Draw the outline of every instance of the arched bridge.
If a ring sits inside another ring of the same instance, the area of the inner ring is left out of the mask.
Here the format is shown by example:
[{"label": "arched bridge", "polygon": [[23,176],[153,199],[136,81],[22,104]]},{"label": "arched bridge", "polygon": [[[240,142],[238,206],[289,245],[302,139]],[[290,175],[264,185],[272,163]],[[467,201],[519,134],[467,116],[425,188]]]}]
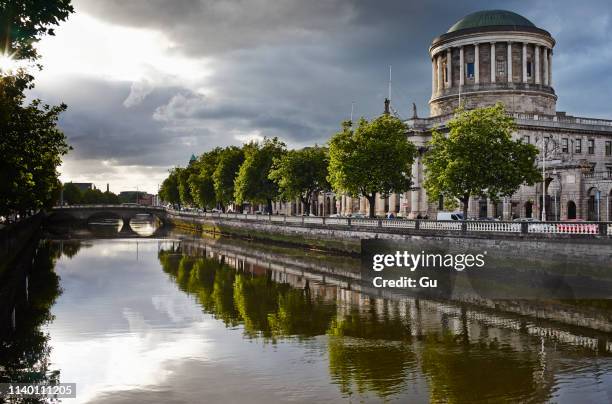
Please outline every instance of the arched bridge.
[{"label": "arched bridge", "polygon": [[131,204],[123,204],[121,205],[82,205],[60,206],[52,208],[50,217],[62,215],[66,215],[74,219],[87,222],[93,217],[100,217],[107,216],[116,217],[122,220],[124,229],[129,229],[130,220],[139,214],[148,214],[158,218],[163,225],[166,220],[166,210],[162,207]]}]

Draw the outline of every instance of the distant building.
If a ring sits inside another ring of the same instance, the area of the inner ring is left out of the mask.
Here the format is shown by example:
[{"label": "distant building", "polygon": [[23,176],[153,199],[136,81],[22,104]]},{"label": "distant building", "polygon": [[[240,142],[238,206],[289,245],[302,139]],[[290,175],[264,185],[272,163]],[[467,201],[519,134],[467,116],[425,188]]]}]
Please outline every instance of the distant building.
[{"label": "distant building", "polygon": [[121,203],[139,203],[137,204],[152,206],[154,201],[154,195],[141,191],[121,191],[118,196]]}]

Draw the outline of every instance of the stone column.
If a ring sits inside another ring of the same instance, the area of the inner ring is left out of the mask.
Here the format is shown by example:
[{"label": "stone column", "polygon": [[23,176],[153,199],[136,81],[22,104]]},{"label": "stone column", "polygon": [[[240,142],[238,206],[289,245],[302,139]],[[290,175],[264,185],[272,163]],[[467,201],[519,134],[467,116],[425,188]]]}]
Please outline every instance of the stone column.
[{"label": "stone column", "polygon": [[552,79],[553,75],[552,70],[552,63],[553,57],[552,59],[553,54],[552,49],[550,49],[549,54],[549,58],[548,62],[549,66],[549,86],[552,86],[553,81]]},{"label": "stone column", "polygon": [[447,50],[447,67],[446,65],[447,71],[447,88],[451,88],[452,86],[452,53],[450,48],[448,49]]},{"label": "stone column", "polygon": [[376,195],[375,204],[375,214],[378,216],[383,216],[386,214],[385,207],[385,199],[381,195],[377,193]]},{"label": "stone column", "polygon": [[437,68],[438,78],[437,82],[438,92],[439,92],[444,88],[443,84],[442,63],[441,57],[439,54],[437,57]]},{"label": "stone column", "polygon": [[540,49],[539,45],[535,45],[534,47],[535,59],[535,84],[540,84]]},{"label": "stone column", "polygon": [[543,79],[544,85],[549,85],[549,81],[548,54],[548,48],[546,47],[544,48],[543,61]]},{"label": "stone column", "polygon": [[367,200],[365,197],[361,196],[359,199],[360,206],[359,210],[361,214],[363,214],[367,215],[368,213],[367,204]]},{"label": "stone column", "polygon": [[491,83],[495,83],[496,75],[496,67],[495,46],[495,42],[491,42],[491,51],[490,58],[491,64],[490,68],[491,78]]},{"label": "stone column", "polygon": [[513,79],[512,76],[513,75],[512,68],[512,43],[508,41],[507,48],[507,83],[511,83]]},{"label": "stone column", "polygon": [[465,63],[464,62],[464,48],[465,47],[461,46],[459,52],[460,50],[460,73],[459,86],[463,86],[464,84],[464,76],[465,78],[464,67]]},{"label": "stone column", "polygon": [[432,96],[435,94],[436,90],[436,66],[435,57],[432,57]]},{"label": "stone column", "polygon": [[389,196],[389,207],[388,211],[397,215],[398,211],[396,208],[397,202],[398,204],[399,194],[394,193]]},{"label": "stone column", "polygon": [[503,220],[512,220],[511,203],[511,202],[508,198],[504,198],[503,203]]},{"label": "stone column", "polygon": [[523,43],[522,58],[522,67],[523,73],[522,75],[523,79],[523,83],[527,83],[527,43]]},{"label": "stone column", "polygon": [[480,79],[479,70],[479,44],[477,43],[474,45],[475,47],[474,66],[475,70],[475,84],[479,84],[479,77]]}]

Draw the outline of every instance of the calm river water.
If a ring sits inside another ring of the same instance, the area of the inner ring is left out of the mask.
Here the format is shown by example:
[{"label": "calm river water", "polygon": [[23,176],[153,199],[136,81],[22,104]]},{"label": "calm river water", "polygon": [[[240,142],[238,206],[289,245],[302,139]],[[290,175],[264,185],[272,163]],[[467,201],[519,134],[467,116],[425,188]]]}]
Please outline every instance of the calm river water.
[{"label": "calm river water", "polygon": [[[353,280],[359,273],[359,260],[293,248],[269,246],[238,240],[196,238],[175,233],[158,238],[148,226],[141,226],[140,233],[154,238],[108,238],[44,241],[40,244],[27,285],[26,301],[17,304],[15,329],[0,346],[0,376],[4,381],[51,379],[77,384],[77,398],[62,400],[67,403],[164,403],[383,402],[422,403],[527,402],[608,403],[612,397],[612,334],[600,329],[611,323],[612,305],[604,301],[571,301],[545,302],[536,311],[555,314],[565,313],[568,321],[536,319],[531,303],[515,303],[512,310],[493,306],[483,307],[461,302],[376,297],[358,289]],[[572,318],[591,315],[593,328],[572,325]]]}]

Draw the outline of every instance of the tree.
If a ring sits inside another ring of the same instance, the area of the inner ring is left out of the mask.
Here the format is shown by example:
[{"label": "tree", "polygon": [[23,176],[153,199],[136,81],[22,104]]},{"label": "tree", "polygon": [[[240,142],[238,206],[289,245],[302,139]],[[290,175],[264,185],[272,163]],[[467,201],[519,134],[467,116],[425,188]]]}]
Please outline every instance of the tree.
[{"label": "tree", "polygon": [[275,160],[271,171],[268,177],[277,184],[281,198],[285,200],[291,200],[297,198],[306,206],[305,212],[310,212],[310,205],[316,193],[330,190],[330,185],[327,179],[329,160],[326,148],[315,146],[306,148],[299,150],[292,150],[288,152],[280,158]]},{"label": "tree", "polygon": [[176,167],[169,171],[169,175],[162,183],[159,191],[159,195],[162,200],[168,203],[180,205],[179,181],[178,177],[182,168]]},{"label": "tree", "polygon": [[189,177],[193,174],[195,174],[197,170],[194,162],[190,162],[188,166],[179,170],[178,173],[178,186],[180,201],[182,205],[186,205],[190,206],[194,204],[193,196],[191,193],[191,188],[189,184]]},{"label": "tree", "polygon": [[234,199],[234,183],[240,168],[244,161],[244,153],[242,149],[234,146],[230,146],[222,150],[219,156],[216,169],[213,174],[213,182],[216,200],[224,207],[230,204]]},{"label": "tree", "polygon": [[463,205],[464,218],[467,218],[469,197],[474,196],[487,197],[495,201],[504,196],[510,196],[524,183],[531,185],[540,180],[541,176],[535,164],[538,151],[535,146],[512,139],[511,134],[516,129],[514,119],[506,114],[503,104],[471,110],[457,110],[455,118],[448,122],[449,135],[434,130],[424,161],[426,168],[425,188],[431,201],[439,200],[440,196],[459,199]]},{"label": "tree", "polygon": [[243,164],[241,165],[234,185],[235,189],[235,199],[237,203],[243,203],[247,201],[254,203],[266,203],[268,213],[272,212],[272,200],[278,196],[278,185],[270,179],[269,175],[274,159],[280,158],[286,151],[286,145],[276,137],[272,139],[267,138],[260,144],[256,142],[252,142],[244,146],[245,159]]},{"label": "tree", "polygon": [[[22,217],[30,211],[51,206],[59,195],[61,185],[58,178],[57,168],[61,163],[61,157],[70,150],[63,133],[56,128],[59,115],[67,108],[64,104],[57,106],[49,106],[36,99],[27,104],[24,90],[33,88],[33,76],[22,69],[12,72],[5,66],[0,66],[0,146],[0,154],[3,158],[0,162],[0,215],[8,216],[18,212]],[[10,1],[0,1],[0,56],[10,59],[35,61],[38,56],[34,45],[43,35],[54,35],[53,27],[65,20],[73,10],[69,0],[27,1]]]},{"label": "tree", "polygon": [[63,185],[63,198],[64,202],[70,205],[80,204],[82,199],[82,194],[80,190],[77,186],[72,183],[67,183]]},{"label": "tree", "polygon": [[407,140],[405,125],[397,118],[387,115],[383,115],[370,122],[362,118],[356,130],[352,129],[350,122],[344,122],[341,131],[335,134],[330,141],[329,152],[329,181],[336,192],[355,196],[362,195],[369,201],[369,216],[374,218],[376,193],[385,198],[392,193],[400,193],[409,190],[411,183],[411,166],[416,154],[416,147]]},{"label": "tree", "polygon": [[196,170],[189,176],[188,181],[192,197],[196,205],[203,208],[208,208],[216,206],[217,201],[213,179],[213,174],[217,167],[218,159],[222,149],[218,147],[210,151],[202,154],[193,164]]},{"label": "tree", "polygon": [[28,0],[6,0],[0,2],[0,39],[1,53],[10,54],[13,58],[35,60],[38,56],[37,51],[34,45],[43,35],[54,35],[53,27],[66,20],[74,10],[71,4],[71,0],[48,0],[44,1]]},{"label": "tree", "polygon": [[0,182],[0,215],[7,215],[17,211],[23,216],[27,211],[39,209],[51,205],[59,185],[57,168],[61,163],[61,157],[70,150],[64,135],[56,126],[60,114],[67,108],[64,104],[57,106],[49,106],[36,99],[24,106],[25,97],[23,85],[28,81],[22,75],[16,76],[0,76],[0,137],[2,141],[0,145],[0,171],[2,175]]}]

